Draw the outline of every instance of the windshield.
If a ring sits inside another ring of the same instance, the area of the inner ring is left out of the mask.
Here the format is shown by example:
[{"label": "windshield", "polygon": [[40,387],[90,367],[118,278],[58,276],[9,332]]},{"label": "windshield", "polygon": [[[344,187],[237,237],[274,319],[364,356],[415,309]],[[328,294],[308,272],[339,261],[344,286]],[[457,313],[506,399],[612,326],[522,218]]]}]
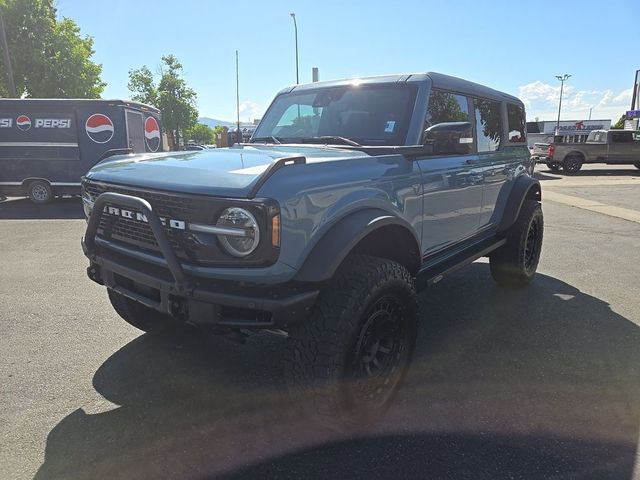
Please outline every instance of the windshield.
[{"label": "windshield", "polygon": [[383,85],[352,85],[328,88],[322,88],[280,95],[275,99],[253,136],[252,141],[260,141],[288,143],[300,143],[324,137],[333,137],[324,139],[328,143],[345,144],[347,139],[362,145],[404,145],[415,101],[416,87],[412,85],[385,84]]}]

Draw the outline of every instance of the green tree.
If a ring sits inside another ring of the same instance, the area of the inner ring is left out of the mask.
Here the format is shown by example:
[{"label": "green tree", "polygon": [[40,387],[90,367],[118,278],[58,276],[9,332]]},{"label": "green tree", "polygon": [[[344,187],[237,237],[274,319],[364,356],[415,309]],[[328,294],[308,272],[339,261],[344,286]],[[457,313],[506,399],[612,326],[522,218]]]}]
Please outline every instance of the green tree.
[{"label": "green tree", "polygon": [[615,129],[623,129],[624,127],[624,123],[626,118],[625,115],[622,115],[618,121],[610,128]]},{"label": "green tree", "polygon": [[187,86],[186,82],[183,77],[183,67],[174,55],[164,55],[162,59],[162,63],[159,70],[159,80],[156,85],[154,76],[146,66],[130,71],[128,87],[133,94],[132,99],[154,105],[161,110],[164,125],[174,149],[179,147],[180,138],[184,137],[183,133],[194,127],[196,123],[198,114],[195,104],[196,98],[196,92]]},{"label": "green tree", "polygon": [[[93,62],[91,58],[94,54],[92,37],[81,36],[80,29],[74,21],[68,18],[57,19],[53,0],[0,0],[0,12],[3,16],[6,29],[7,41],[18,96],[45,98],[98,98],[106,85],[101,79],[102,66]],[[8,91],[5,66],[0,56],[0,94],[6,95]]]},{"label": "green tree", "polygon": [[206,125],[198,123],[191,128],[185,131],[185,137],[187,140],[191,140],[198,144],[203,144],[203,145],[215,143],[215,135],[214,130]]},{"label": "green tree", "polygon": [[153,75],[148,67],[144,66],[139,69],[131,70],[129,72],[129,79],[128,88],[131,92],[135,92],[132,96],[132,100],[154,106],[158,105],[158,91],[154,83]]}]

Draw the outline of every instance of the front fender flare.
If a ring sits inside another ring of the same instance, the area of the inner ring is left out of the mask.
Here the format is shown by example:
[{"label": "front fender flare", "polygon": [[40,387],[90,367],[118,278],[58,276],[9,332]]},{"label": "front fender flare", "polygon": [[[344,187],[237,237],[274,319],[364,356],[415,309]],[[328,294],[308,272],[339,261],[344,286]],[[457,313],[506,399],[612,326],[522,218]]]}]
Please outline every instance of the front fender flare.
[{"label": "front fender flare", "polygon": [[390,226],[396,226],[408,231],[414,243],[415,257],[411,255],[412,259],[408,268],[414,274],[420,266],[420,242],[414,230],[408,222],[400,217],[395,216],[383,210],[374,208],[367,208],[352,213],[339,220],[316,244],[293,280],[307,282],[319,282],[329,280],[346,257],[358,244],[362,240],[370,234],[379,229]]}]

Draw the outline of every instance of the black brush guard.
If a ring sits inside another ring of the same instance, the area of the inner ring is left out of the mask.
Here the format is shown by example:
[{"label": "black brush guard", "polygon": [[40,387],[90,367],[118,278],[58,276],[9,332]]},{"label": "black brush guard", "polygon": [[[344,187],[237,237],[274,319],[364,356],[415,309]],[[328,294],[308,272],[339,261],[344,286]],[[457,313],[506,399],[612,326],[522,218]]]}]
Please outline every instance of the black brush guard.
[{"label": "black brush guard", "polygon": [[[203,283],[185,275],[183,267],[172,248],[163,225],[148,201],[138,197],[109,192],[98,195],[94,203],[82,243],[84,254],[91,260],[87,272],[90,279],[124,296],[163,313],[183,318],[193,324],[200,325],[245,328],[283,328],[303,320],[308,316],[319,293],[317,289],[310,290],[293,285],[270,287],[258,293],[254,290],[239,287],[233,292],[192,287]],[[162,267],[169,271],[170,276],[159,274],[157,266],[149,264],[148,268],[138,260],[141,256],[139,252],[120,245],[110,248],[111,242],[96,236],[106,205],[130,208],[145,215],[162,255]],[[156,295],[145,295],[125,284],[132,282],[152,290]],[[127,250],[131,250],[130,260],[126,254]]]}]

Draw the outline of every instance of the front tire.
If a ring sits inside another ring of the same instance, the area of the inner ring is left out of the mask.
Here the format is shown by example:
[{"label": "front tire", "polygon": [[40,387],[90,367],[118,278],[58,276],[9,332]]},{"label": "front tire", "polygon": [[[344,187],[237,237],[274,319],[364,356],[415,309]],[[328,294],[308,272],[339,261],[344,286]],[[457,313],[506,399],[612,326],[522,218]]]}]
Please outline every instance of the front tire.
[{"label": "front tire", "polygon": [[499,285],[509,287],[520,287],[528,285],[535,275],[539,261],[542,245],[544,225],[543,215],[540,203],[532,199],[527,199],[522,206],[520,213],[516,221],[511,227],[507,235],[507,240],[505,244],[490,255],[490,267],[492,276]]},{"label": "front tire", "polygon": [[414,351],[417,331],[417,317],[416,296],[412,276],[404,267],[393,261],[374,257],[355,255],[347,258],[329,285],[321,294],[310,319],[290,330],[285,364],[288,387],[293,399],[305,414],[325,427],[340,429],[368,424],[380,417],[385,411],[404,379]]},{"label": "front tire", "polygon": [[49,182],[39,180],[29,183],[28,194],[31,201],[35,204],[40,205],[49,203],[53,197],[53,192]]},{"label": "front tire", "polygon": [[143,305],[120,294],[108,288],[108,293],[109,299],[116,313],[129,324],[149,334],[158,335],[166,334],[182,324],[179,321],[169,316]]}]

